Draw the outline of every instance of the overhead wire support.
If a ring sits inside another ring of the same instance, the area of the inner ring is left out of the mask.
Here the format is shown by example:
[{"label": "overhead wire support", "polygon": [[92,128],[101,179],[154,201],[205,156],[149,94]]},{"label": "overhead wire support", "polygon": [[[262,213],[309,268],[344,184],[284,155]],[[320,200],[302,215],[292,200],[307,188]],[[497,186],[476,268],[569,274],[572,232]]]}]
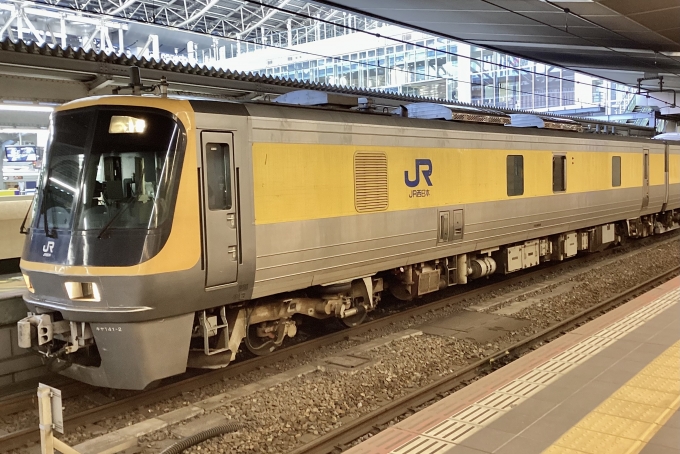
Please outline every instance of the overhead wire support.
[{"label": "overhead wire support", "polygon": [[[663,76],[654,76],[652,77],[643,77],[637,79],[637,94],[646,95],[644,96],[649,97],[649,93],[654,92],[673,92],[673,104],[669,107],[673,108],[677,107],[677,92],[673,89],[663,88]],[[642,93],[641,83],[646,80],[658,80],[659,86],[658,90],[645,89],[646,93]]]},{"label": "overhead wire support", "polygon": [[[504,68],[534,75],[538,75],[562,81],[568,80],[564,78],[548,74],[538,73],[540,72],[520,68],[505,64],[497,63],[491,63],[487,62],[482,59],[453,52],[435,49],[427,46],[409,42],[402,39],[384,35],[343,24],[342,25],[327,21],[320,18],[314,18],[303,13],[290,11],[271,5],[267,5],[271,8],[279,9],[281,11],[307,18],[311,20],[315,20],[332,25],[339,26],[346,29],[370,35],[379,38],[384,38],[404,45],[408,44],[426,50],[433,50],[448,55],[464,58],[484,64],[490,64],[500,68]],[[572,82],[586,86],[595,87],[595,84],[576,81]],[[248,3],[262,4],[261,0],[241,0]],[[616,89],[610,89],[614,91],[628,94],[628,91]],[[660,102],[665,102],[664,100],[651,97]],[[619,81],[615,81],[617,84],[628,85]],[[548,63],[541,63],[548,65]],[[494,52],[503,53],[498,51]]]},{"label": "overhead wire support", "polygon": [[[267,8],[285,13],[290,16],[303,18],[309,21],[319,22],[357,32],[363,33],[395,42],[410,45],[420,49],[431,50],[443,55],[450,55],[478,62],[485,65],[491,65],[498,70],[504,68],[526,74],[539,75],[548,79],[573,82],[575,84],[595,87],[594,84],[552,75],[547,72],[543,73],[501,63],[491,63],[479,58],[445,50],[437,49],[426,45],[414,43],[368,30],[364,27],[351,25],[351,22],[340,24],[321,17],[285,9],[278,6],[255,0],[241,0],[243,4],[250,3],[258,6],[261,11]],[[332,56],[300,51],[296,49],[287,49],[290,51],[322,58],[332,58],[336,61],[358,64],[364,67],[371,67],[382,68],[386,70],[394,70],[407,74],[412,74],[429,78],[436,78],[436,76],[421,72],[374,64]],[[269,40],[260,42],[249,39],[241,39],[242,42],[269,47],[281,47],[275,45]],[[567,98],[553,96],[546,94],[538,94],[541,98],[567,100]],[[204,23],[205,29],[216,33],[210,34],[220,36],[219,31],[214,28],[210,30],[207,23]],[[233,39],[226,32],[222,26],[221,34],[224,39]],[[628,94],[630,91],[614,88],[609,88],[611,91]],[[170,22],[168,15],[169,8],[165,6],[160,9],[166,13],[166,22]],[[473,84],[465,80],[447,78],[460,83]],[[526,94],[535,94],[520,90],[512,90],[513,93]],[[139,1],[137,8],[141,7],[146,9],[145,1]],[[654,100],[666,103],[661,99],[650,96]],[[598,105],[597,103],[581,102],[588,105]],[[244,8],[239,8],[242,15]],[[105,12],[99,14],[110,15]],[[177,24],[170,24],[171,28]],[[204,14],[203,21],[207,20]],[[215,2],[212,0],[207,5]],[[124,4],[130,4],[127,0]]]},{"label": "overhead wire support", "polygon": [[[512,13],[524,18],[548,27],[557,30],[562,31],[560,28],[534,18],[530,16],[507,8],[489,0],[480,0],[483,2],[496,7],[504,11]],[[611,47],[602,45],[588,38],[586,38],[577,34],[569,32],[566,30],[563,32],[588,42],[596,46],[605,48],[606,49],[617,54],[633,60],[638,61],[651,68],[645,61],[618,51]],[[567,8],[563,8],[548,1],[547,3],[563,11],[567,14],[574,14]],[[581,16],[575,15],[573,16],[581,19]],[[604,27],[599,27],[601,28],[610,31]],[[586,21],[592,24],[592,21]],[[679,76],[680,74],[674,74]]]}]

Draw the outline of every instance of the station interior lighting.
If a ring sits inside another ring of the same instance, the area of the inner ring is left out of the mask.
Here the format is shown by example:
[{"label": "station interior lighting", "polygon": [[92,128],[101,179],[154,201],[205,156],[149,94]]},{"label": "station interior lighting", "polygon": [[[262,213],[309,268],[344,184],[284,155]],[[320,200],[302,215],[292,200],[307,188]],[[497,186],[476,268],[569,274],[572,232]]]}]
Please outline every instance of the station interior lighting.
[{"label": "station interior lighting", "polygon": [[41,128],[0,128],[0,134],[26,134],[37,133],[48,132],[47,128],[39,129]]},{"label": "station interior lighting", "polygon": [[54,108],[55,107],[43,105],[25,104],[14,104],[0,103],[0,111],[5,111],[28,112],[42,112],[49,113],[53,112]]}]

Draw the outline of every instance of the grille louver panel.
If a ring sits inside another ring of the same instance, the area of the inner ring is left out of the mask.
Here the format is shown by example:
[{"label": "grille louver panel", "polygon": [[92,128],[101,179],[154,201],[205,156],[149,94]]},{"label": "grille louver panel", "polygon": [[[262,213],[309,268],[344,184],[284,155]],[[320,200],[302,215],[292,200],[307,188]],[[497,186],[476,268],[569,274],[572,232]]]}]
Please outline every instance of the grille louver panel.
[{"label": "grille louver panel", "polygon": [[388,205],[388,185],[387,158],[384,153],[368,152],[357,152],[354,157],[354,178],[355,200],[355,207],[358,212],[368,212],[383,211],[387,209]]}]

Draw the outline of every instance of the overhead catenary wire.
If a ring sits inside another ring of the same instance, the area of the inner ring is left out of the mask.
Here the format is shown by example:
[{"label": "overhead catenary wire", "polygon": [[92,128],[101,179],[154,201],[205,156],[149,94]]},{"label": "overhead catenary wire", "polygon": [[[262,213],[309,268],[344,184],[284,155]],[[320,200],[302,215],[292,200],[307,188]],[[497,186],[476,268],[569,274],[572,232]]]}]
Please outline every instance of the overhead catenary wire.
[{"label": "overhead catenary wire", "polygon": [[[576,13],[568,8],[564,8],[556,4],[552,1],[548,0],[543,0],[548,4],[557,9],[564,11],[567,15],[571,15],[578,18],[583,21],[599,28],[608,32],[616,35],[631,42],[644,46],[644,44],[628,36],[611,29],[611,28],[605,26],[597,23],[581,15]],[[655,51],[655,55],[661,55],[666,58],[675,62],[680,62],[680,60],[676,59],[671,55],[668,55],[662,52]],[[609,49],[612,50],[616,53],[616,49]]]},{"label": "overhead catenary wire", "polygon": [[[311,16],[299,12],[291,11],[272,5],[264,3],[260,0],[241,0],[248,3],[263,5],[285,13],[299,16],[311,20],[316,20],[323,23],[374,36],[375,37],[388,39],[399,43],[412,45],[416,47],[443,53],[479,62],[483,64],[488,64],[504,68],[543,76],[556,79],[571,81],[559,76],[550,75],[499,63],[491,63],[479,58],[468,56],[453,52],[435,49],[428,46],[413,43],[400,39],[380,34],[343,24],[339,24],[334,22]],[[596,87],[595,84],[577,81],[573,82],[592,87]],[[610,88],[610,90],[628,94],[628,91],[618,89]],[[666,101],[649,95],[649,97],[663,103],[668,104]],[[620,81],[613,81],[621,85],[628,85]],[[538,62],[542,64],[559,67],[560,66]],[[503,53],[495,49],[494,52]],[[433,39],[436,36],[432,35]]]},{"label": "overhead catenary wire", "polygon": [[[253,4],[312,21],[316,21],[353,31],[363,33],[374,37],[383,38],[405,45],[412,45],[415,47],[467,59],[488,65],[492,65],[498,68],[505,68],[515,71],[542,76],[552,79],[571,82],[592,87],[599,87],[594,84],[569,79],[562,77],[521,68],[500,63],[492,63],[479,58],[464,55],[446,50],[441,50],[424,45],[410,42],[390,36],[383,35],[359,28],[344,24],[337,23],[332,21],[301,12],[288,10],[276,5],[265,3],[260,0],[241,0],[242,2]],[[257,45],[282,49],[282,47],[256,41],[252,40],[240,39],[243,42]],[[228,36],[224,34],[204,33],[189,31],[192,33],[211,36],[217,36],[221,38],[232,40],[237,38]],[[177,24],[166,23],[164,24],[154,21],[154,24],[186,31],[186,29],[177,26]],[[426,74],[397,69],[402,72],[431,77],[435,77]],[[611,88],[609,90],[626,94],[630,93],[629,91]],[[340,58],[327,55],[313,54],[315,56],[326,58]],[[129,18],[129,20],[142,23],[146,23],[140,19]],[[115,17],[103,11],[96,14]],[[581,104],[600,105],[596,103],[589,103],[584,101],[580,101]],[[356,61],[349,61],[351,62],[368,66],[368,64]],[[468,82],[450,78],[461,83],[466,83]],[[625,85],[625,83],[618,81],[613,81],[618,84]],[[665,103],[665,101],[649,96],[651,98]],[[286,49],[300,53],[304,52],[291,49]],[[140,5],[145,7],[145,3],[141,0]],[[389,69],[387,67],[376,65],[378,67]],[[546,63],[537,62],[542,64]]]},{"label": "overhead catenary wire", "polygon": [[[592,40],[569,31],[565,26],[565,30],[534,18],[528,15],[513,10],[488,0],[480,0],[486,3],[507,12],[510,12],[524,18],[556,30],[561,31],[597,46],[602,47],[610,51],[629,59],[639,61],[649,68],[658,70],[659,69],[648,65],[645,61],[617,50],[611,47],[601,45]],[[581,20],[586,21],[591,24],[596,25],[605,30],[612,33],[612,31],[593,22],[585,19],[578,15],[574,14],[571,10],[560,7],[547,0],[548,4],[563,11],[568,15],[572,15]],[[633,42],[637,42],[620,34],[618,35],[624,37]],[[680,74],[672,73],[677,76],[680,76]]]},{"label": "overhead catenary wire", "polygon": [[[384,38],[400,44],[409,45],[422,49],[434,51],[446,55],[450,55],[478,62],[484,65],[491,65],[499,69],[504,68],[514,71],[541,76],[550,79],[555,79],[592,87],[603,88],[597,85],[553,75],[547,71],[543,73],[500,63],[492,63],[479,58],[465,55],[447,50],[436,49],[425,45],[409,42],[402,39],[384,35],[348,25],[336,23],[331,21],[299,12],[289,10],[257,0],[241,0],[247,3],[255,4],[310,20],[317,21],[356,32],[360,32],[379,38]],[[403,73],[432,78],[439,78],[437,76],[410,70],[347,59],[336,56],[327,55],[304,51],[297,49],[286,49],[275,45],[252,40],[240,39],[239,41],[260,46],[270,47],[308,55],[320,58],[331,58],[335,60],[365,66],[398,71]],[[569,98],[559,97],[551,95],[504,88],[512,93],[537,96],[546,99],[557,99],[563,101],[570,101],[576,104],[597,106],[602,104],[585,101],[576,101]],[[154,20],[155,25],[182,30],[186,30],[171,24],[160,24]],[[207,33],[208,36],[218,36],[222,38],[237,41],[236,39],[222,34]],[[464,84],[477,85],[465,80],[456,79],[452,77],[446,78]],[[609,90],[628,95],[632,92],[609,87]],[[647,97],[663,103],[668,103],[661,99],[652,96],[647,93]],[[144,23],[144,21],[130,18],[132,21]],[[105,12],[100,12],[100,15],[113,16]],[[140,2],[143,7],[144,2]],[[624,83],[616,82],[625,85]]]},{"label": "overhead catenary wire", "polygon": [[[432,79],[442,78],[435,75],[428,74],[423,72],[413,71],[403,68],[392,67],[366,62],[343,58],[338,56],[333,56],[295,49],[288,49],[267,43],[262,43],[251,40],[246,40],[242,39],[237,41],[276,49],[311,56],[316,58],[331,59],[338,62],[349,64],[354,64],[377,69],[392,70],[407,74],[426,77]],[[519,90],[504,88],[508,92],[517,95],[527,95],[536,96],[545,99],[547,105],[547,100],[552,99],[563,101],[572,101],[568,98],[551,95],[547,93],[540,94]],[[472,81],[465,81],[448,76],[448,79],[459,83],[473,85]],[[594,106],[600,106],[596,103],[584,101],[579,101],[579,104],[584,104]],[[224,38],[236,41],[232,38]],[[345,86],[352,86],[349,83]],[[497,84],[496,88],[501,88]],[[547,77],[545,74],[542,75]]]},{"label": "overhead catenary wire", "polygon": [[[371,63],[348,59],[336,56],[331,56],[298,49],[290,49],[282,48],[273,44],[256,42],[251,40],[242,40],[239,41],[243,42],[295,53],[311,56],[318,58],[331,59],[346,63],[351,63],[376,68],[388,70],[395,70],[401,72],[418,76],[423,76],[435,79],[440,77],[406,69],[394,68]],[[518,90],[511,90],[506,88],[507,91],[520,94],[530,95],[543,97],[547,99],[556,99],[564,101],[570,100],[567,98],[559,97],[546,94],[539,94]],[[448,79],[461,83],[473,85],[472,81],[465,81],[453,78]],[[596,103],[583,101],[579,101],[579,104],[586,104],[594,106],[600,106]],[[547,77],[547,75],[538,73],[539,75]],[[570,81],[575,83],[577,81]]]},{"label": "overhead catenary wire", "polygon": [[[366,30],[348,25],[341,24],[297,11],[290,11],[279,6],[263,2],[262,0],[240,0],[243,2],[257,5],[262,8],[266,7],[272,10],[279,11],[289,15],[297,16],[308,20],[321,22],[346,29],[392,40],[393,41],[411,45],[420,48],[457,56],[461,58],[467,58],[472,61],[477,61],[483,64],[493,65],[499,68],[505,68],[516,71],[539,75],[549,78],[572,82],[576,84],[599,88],[596,84],[589,83],[568,79],[562,77],[507,65],[500,63],[493,63],[487,62],[481,59],[452,52],[435,49],[425,45],[421,45],[392,37],[386,36],[382,36],[378,33],[374,33]],[[210,36],[218,36],[227,39],[234,39],[226,35],[223,30],[222,34],[191,32],[193,33],[206,34]],[[179,27],[175,24],[168,23],[164,24],[159,24],[154,20],[155,24],[171,28],[185,29]],[[669,104],[665,100],[652,96],[648,93],[644,93],[645,96],[665,104]],[[630,94],[630,91],[622,90],[610,87],[609,90],[615,92]],[[259,45],[266,45],[250,40],[241,40],[241,41]],[[600,105],[596,103],[590,103],[583,101],[579,101],[579,104]],[[612,80],[614,82],[621,85],[629,85],[620,81]],[[538,63],[559,67],[559,66],[549,63],[539,62]],[[138,22],[143,22],[143,21],[135,19],[128,19]],[[110,15],[101,11],[97,14]],[[144,2],[140,0],[140,5],[145,6]],[[331,56],[323,56],[326,58],[331,58]],[[458,82],[465,83],[468,81],[459,81]],[[504,53],[500,51],[494,50],[495,52]],[[321,4],[326,4],[322,0]],[[450,78],[452,81],[457,79]],[[435,76],[425,75],[429,77]]]}]

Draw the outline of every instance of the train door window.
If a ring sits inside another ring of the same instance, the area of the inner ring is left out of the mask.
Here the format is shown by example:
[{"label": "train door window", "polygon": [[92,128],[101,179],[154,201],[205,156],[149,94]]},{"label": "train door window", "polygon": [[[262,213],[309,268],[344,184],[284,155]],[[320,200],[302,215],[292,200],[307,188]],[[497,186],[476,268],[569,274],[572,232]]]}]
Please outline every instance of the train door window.
[{"label": "train door window", "polygon": [[621,156],[612,156],[612,187],[617,187],[621,186]]},{"label": "train door window", "polygon": [[231,186],[229,145],[220,143],[208,143],[206,146],[206,171],[208,191],[208,206],[210,210],[226,210],[231,208],[232,204]]},{"label": "train door window", "polygon": [[439,214],[439,235],[438,242],[448,242],[450,239],[450,211],[440,211]]},{"label": "train door window", "polygon": [[553,158],[553,192],[562,192],[566,191],[566,156],[560,155],[554,155]]},{"label": "train door window", "polygon": [[519,155],[509,155],[507,158],[507,195],[512,196],[523,195],[524,189],[523,160],[523,156]]},{"label": "train door window", "polygon": [[649,151],[645,149],[644,151],[643,166],[643,171],[644,175],[643,176],[644,180],[649,180]]}]

